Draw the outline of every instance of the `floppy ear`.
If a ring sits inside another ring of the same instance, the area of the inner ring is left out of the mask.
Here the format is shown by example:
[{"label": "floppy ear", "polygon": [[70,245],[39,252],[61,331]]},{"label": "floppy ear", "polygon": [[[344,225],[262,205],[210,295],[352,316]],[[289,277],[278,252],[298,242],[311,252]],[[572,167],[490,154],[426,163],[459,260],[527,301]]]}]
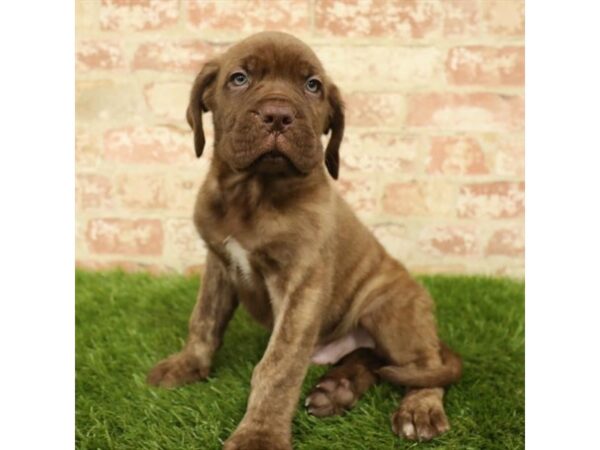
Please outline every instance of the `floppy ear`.
[{"label": "floppy ear", "polygon": [[205,140],[202,122],[202,112],[206,112],[210,109],[207,105],[211,103],[210,101],[213,94],[209,88],[215,80],[218,73],[219,66],[216,62],[212,61],[205,64],[205,65],[195,79],[191,93],[186,115],[187,120],[194,133],[194,140],[195,152],[198,158],[202,155],[203,149],[205,144]]},{"label": "floppy ear", "polygon": [[339,90],[334,84],[330,84],[328,92],[328,101],[331,109],[328,122],[324,131],[324,135],[331,130],[331,136],[325,151],[325,164],[330,174],[334,179],[338,179],[339,167],[339,149],[343,136],[345,123],[344,106]]}]

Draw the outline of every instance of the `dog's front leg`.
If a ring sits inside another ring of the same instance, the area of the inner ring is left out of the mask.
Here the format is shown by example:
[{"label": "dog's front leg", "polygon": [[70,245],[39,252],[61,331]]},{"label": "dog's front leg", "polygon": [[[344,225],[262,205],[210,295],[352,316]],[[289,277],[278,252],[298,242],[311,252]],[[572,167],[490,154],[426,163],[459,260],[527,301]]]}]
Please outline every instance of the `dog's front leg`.
[{"label": "dog's front leg", "polygon": [[238,303],[234,288],[229,279],[224,266],[213,253],[209,252],[207,259],[206,269],[198,295],[198,299],[189,321],[189,329],[188,338],[185,346],[181,351],[158,363],[150,372],[148,376],[148,382],[153,385],[164,387],[173,387],[201,380],[208,376],[214,354],[221,344],[225,329]]},{"label": "dog's front leg", "polygon": [[299,399],[301,387],[319,334],[321,311],[325,302],[320,273],[316,270],[310,274],[294,289],[274,300],[274,303],[280,302],[271,336],[266,350],[260,362],[253,371],[250,394],[246,413],[236,430],[225,444],[224,450],[291,450],[291,422]]}]

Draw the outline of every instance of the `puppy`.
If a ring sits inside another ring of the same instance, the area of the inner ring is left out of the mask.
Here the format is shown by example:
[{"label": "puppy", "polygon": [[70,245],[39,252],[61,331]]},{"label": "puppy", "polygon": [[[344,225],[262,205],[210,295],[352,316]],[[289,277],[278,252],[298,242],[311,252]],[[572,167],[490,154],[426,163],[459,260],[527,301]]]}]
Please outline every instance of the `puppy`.
[{"label": "puppy", "polygon": [[[186,118],[193,130],[196,155],[200,157],[205,145],[201,113],[212,111],[215,136],[214,154],[209,173],[198,194],[194,214],[196,228],[209,249],[203,281],[190,321],[188,341],[182,351],[158,363],[147,376],[150,384],[170,388],[206,378],[215,353],[221,345],[224,331],[237,306],[242,303],[252,317],[272,332],[263,357],[253,372],[246,414],[225,445],[225,450],[291,450],[291,422],[310,361],[335,365],[305,399],[308,412],[318,417],[339,414],[352,407],[366,390],[381,378],[409,388],[392,417],[392,431],[410,440],[428,440],[449,429],[442,401],[445,386],[460,379],[462,360],[438,339],[431,298],[398,261],[392,259],[332,186],[339,172],[339,150],[344,130],[344,108],[339,92],[310,48],[289,34],[270,32],[250,36],[204,66],[193,85]],[[321,134],[331,135],[324,151]]]}]

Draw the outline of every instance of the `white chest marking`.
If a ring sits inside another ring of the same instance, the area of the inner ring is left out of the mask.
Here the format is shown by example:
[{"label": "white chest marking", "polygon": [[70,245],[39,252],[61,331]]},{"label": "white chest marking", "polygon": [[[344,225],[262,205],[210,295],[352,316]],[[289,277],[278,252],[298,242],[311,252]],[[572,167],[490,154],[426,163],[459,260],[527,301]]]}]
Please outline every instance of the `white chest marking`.
[{"label": "white chest marking", "polygon": [[233,266],[233,270],[239,269],[243,278],[248,281],[250,280],[252,272],[251,266],[248,257],[248,252],[240,245],[241,244],[229,235],[223,242],[224,245],[229,257],[230,262]]}]

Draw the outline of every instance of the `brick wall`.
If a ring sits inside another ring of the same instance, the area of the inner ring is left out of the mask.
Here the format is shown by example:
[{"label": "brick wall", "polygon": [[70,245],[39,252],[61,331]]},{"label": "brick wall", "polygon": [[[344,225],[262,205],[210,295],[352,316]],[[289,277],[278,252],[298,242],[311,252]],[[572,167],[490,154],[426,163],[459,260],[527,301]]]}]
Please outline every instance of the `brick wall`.
[{"label": "brick wall", "polygon": [[[341,149],[342,164],[338,188],[393,255],[403,260],[413,271],[524,275],[524,3],[519,0],[370,1],[302,0],[211,1],[207,0],[76,0],[76,256],[78,265],[92,268],[119,267],[136,270],[191,272],[204,262],[205,248],[196,236],[190,219],[195,194],[209,166],[210,150],[200,160],[194,157],[191,133],[184,117],[191,81],[205,60],[249,33],[270,29],[289,31],[311,44],[341,89],[347,104],[347,134]],[[207,115],[208,148],[212,146]]]}]

